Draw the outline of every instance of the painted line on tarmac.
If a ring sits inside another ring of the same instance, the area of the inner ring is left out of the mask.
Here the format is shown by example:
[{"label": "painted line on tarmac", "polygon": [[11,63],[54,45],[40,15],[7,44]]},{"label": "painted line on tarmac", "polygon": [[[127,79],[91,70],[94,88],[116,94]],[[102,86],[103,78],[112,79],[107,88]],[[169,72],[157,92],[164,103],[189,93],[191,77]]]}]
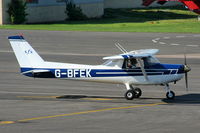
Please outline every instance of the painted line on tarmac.
[{"label": "painted line on tarmac", "polygon": [[[182,44],[170,43],[168,44],[168,43],[160,41],[163,39],[167,40],[165,39],[173,39],[170,37],[164,36],[166,37],[152,39],[152,42],[155,44],[159,44],[163,45],[166,44],[166,46],[170,46],[168,45],[174,46],[179,46]],[[175,36],[175,38],[182,39],[180,38],[193,37],[200,37],[200,35],[186,36],[181,35],[179,36]],[[183,46],[190,47],[199,47],[199,45],[185,45]]]},{"label": "painted line on tarmac", "polygon": [[176,38],[185,38],[187,36],[176,36]]},{"label": "painted line on tarmac", "polygon": [[12,124],[16,122],[14,121],[0,121],[0,125],[7,124]]},{"label": "painted line on tarmac", "polygon": [[36,98],[34,99],[40,98],[38,99],[43,98],[58,98],[60,96],[17,96],[17,98]]},{"label": "painted line on tarmac", "polygon": [[159,44],[163,45],[167,43],[164,42],[159,42]]},{"label": "painted line on tarmac", "polygon": [[185,46],[194,47],[199,47],[199,45],[187,45]]},{"label": "painted line on tarmac", "polygon": [[[103,56],[101,57],[106,56],[111,56],[111,54],[94,54],[90,53],[92,54],[80,53],[69,53],[55,52],[38,52],[39,54],[44,55],[58,55],[73,56],[92,56],[90,57],[97,56]],[[15,53],[12,51],[4,50],[0,50],[0,53]]]},{"label": "painted line on tarmac", "polygon": [[[100,57],[111,56],[114,54],[84,54],[72,53],[74,54],[70,53],[47,53],[50,55],[62,55],[77,56],[90,56],[94,57],[95,56],[96,57]],[[175,57],[179,56],[177,53],[177,56],[175,55],[172,57],[170,56],[172,55],[156,55],[156,58],[158,56],[160,58],[164,58],[162,57],[166,58],[166,56],[169,56],[169,58],[177,58]],[[192,55],[194,54],[187,54],[187,56],[191,56],[190,55],[192,56],[188,58],[193,58],[193,56],[195,58],[200,58],[199,54],[198,57],[196,55],[198,54],[195,54],[195,56]],[[0,72],[9,72],[11,71],[0,70]],[[182,45],[180,44],[170,44],[175,46],[176,45]],[[193,47],[197,47],[198,46],[192,45]],[[180,57],[183,58],[185,57]],[[191,48],[191,45],[190,46]]]},{"label": "painted line on tarmac", "polygon": [[80,98],[84,100],[99,101],[106,101],[113,100],[115,99],[107,98]]},{"label": "painted line on tarmac", "polygon": [[46,116],[37,117],[24,119],[13,121],[0,121],[0,125],[13,124],[15,123],[26,122],[37,120],[49,119],[52,118],[63,117],[72,116],[85,114],[94,113],[108,111],[114,110],[129,109],[137,108],[146,107],[150,107],[160,105],[164,105],[169,103],[160,102],[160,103],[147,104],[141,105],[135,105],[131,106],[119,107],[108,108],[95,110],[84,111],[82,112],[78,112],[63,114],[56,115]]},{"label": "painted line on tarmac", "polygon": [[164,39],[170,39],[170,37],[166,37],[168,36],[164,37],[162,38]]},{"label": "painted line on tarmac", "polygon": [[180,44],[173,43],[169,45],[175,46],[182,45]]}]

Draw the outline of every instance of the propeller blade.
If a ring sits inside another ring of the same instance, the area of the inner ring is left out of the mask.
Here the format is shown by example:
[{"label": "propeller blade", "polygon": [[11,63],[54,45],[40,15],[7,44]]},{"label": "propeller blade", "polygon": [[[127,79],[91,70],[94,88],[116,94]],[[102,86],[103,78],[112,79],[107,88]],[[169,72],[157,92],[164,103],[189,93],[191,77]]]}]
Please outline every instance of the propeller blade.
[{"label": "propeller blade", "polygon": [[189,88],[188,87],[188,75],[186,71],[185,76],[185,81],[186,89],[187,93]]},{"label": "propeller blade", "polygon": [[186,91],[188,92],[189,91],[188,82],[188,73],[191,69],[187,64],[186,50],[185,48],[184,57],[184,65],[185,77],[185,81]]},{"label": "propeller blade", "polygon": [[187,65],[187,62],[186,53],[184,53],[184,64]]}]

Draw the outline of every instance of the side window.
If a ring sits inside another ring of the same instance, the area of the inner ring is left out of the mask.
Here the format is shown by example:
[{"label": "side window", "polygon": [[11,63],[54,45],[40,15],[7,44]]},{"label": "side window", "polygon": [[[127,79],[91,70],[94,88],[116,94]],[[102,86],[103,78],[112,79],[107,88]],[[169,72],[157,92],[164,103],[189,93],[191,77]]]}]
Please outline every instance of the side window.
[{"label": "side window", "polygon": [[124,61],[123,68],[128,69],[132,69],[138,67],[139,67],[139,65],[136,59],[132,58],[133,59],[125,59]]}]

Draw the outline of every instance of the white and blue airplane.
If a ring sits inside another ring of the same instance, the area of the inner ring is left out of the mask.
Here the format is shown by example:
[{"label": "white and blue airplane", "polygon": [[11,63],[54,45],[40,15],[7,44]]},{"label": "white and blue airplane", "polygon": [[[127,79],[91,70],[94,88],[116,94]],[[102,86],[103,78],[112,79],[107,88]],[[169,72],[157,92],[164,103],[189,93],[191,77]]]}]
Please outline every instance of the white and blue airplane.
[{"label": "white and blue airplane", "polygon": [[169,83],[175,83],[181,79],[185,73],[186,88],[188,88],[187,72],[191,70],[186,63],[186,56],[185,59],[185,64],[161,64],[154,55],[160,50],[156,49],[144,49],[127,52],[119,43],[115,45],[124,53],[122,54],[116,55],[103,58],[106,62],[101,65],[88,65],[78,64],[64,63],[52,62],[44,61],[38,54],[22,36],[10,36],[8,38],[12,47],[21,69],[21,73],[26,76],[37,78],[49,78],[66,79],[88,81],[99,82],[120,84],[124,84],[127,90],[124,97],[128,100],[131,100],[135,98],[139,98],[142,94],[142,89],[135,87],[141,85],[158,85],[165,86],[166,94],[167,99],[174,99],[175,93],[170,90]]}]

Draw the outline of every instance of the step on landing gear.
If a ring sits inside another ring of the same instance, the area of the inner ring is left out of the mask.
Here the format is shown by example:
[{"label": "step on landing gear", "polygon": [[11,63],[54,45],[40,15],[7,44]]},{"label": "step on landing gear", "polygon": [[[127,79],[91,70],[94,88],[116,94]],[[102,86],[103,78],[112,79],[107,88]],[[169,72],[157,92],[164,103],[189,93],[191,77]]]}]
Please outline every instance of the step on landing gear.
[{"label": "step on landing gear", "polygon": [[167,93],[166,94],[166,98],[169,99],[174,99],[175,97],[175,93],[174,92],[170,90],[169,84],[166,84],[165,87],[165,89]]}]

